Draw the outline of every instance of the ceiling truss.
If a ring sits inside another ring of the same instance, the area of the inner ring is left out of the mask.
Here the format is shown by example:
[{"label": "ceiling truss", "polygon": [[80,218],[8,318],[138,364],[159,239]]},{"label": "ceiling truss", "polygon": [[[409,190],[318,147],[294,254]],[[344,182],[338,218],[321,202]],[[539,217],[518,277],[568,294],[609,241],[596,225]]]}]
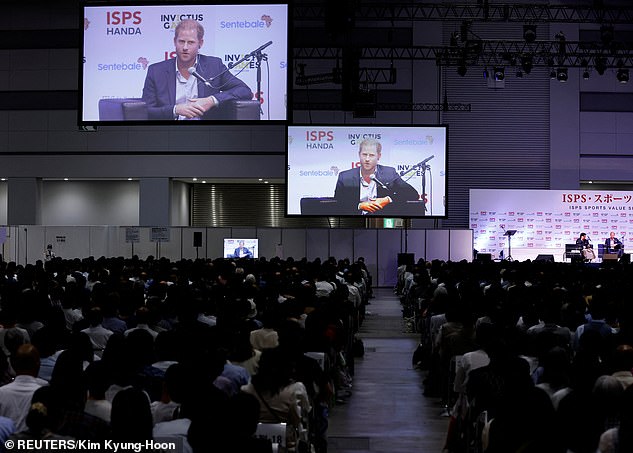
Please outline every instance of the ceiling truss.
[{"label": "ceiling truss", "polygon": [[301,21],[321,21],[334,14],[344,14],[346,3],[348,11],[354,11],[350,15],[356,21],[374,21],[378,20],[397,21],[443,21],[456,20],[539,23],[540,22],[590,23],[629,24],[633,23],[633,6],[621,7],[599,6],[599,1],[587,6],[570,6],[539,4],[496,4],[484,0],[474,4],[443,4],[395,3],[385,2],[350,5],[351,2],[329,2],[298,4],[294,6],[294,19]]}]

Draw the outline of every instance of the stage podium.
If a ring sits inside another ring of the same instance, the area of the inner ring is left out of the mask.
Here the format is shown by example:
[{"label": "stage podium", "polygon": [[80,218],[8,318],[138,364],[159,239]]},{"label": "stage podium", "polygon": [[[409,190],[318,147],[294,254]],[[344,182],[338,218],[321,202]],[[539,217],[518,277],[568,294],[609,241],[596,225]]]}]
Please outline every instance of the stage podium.
[{"label": "stage podium", "polygon": [[506,230],[504,234],[504,236],[508,236],[508,255],[506,258],[507,261],[513,261],[513,259],[511,253],[511,237],[518,231],[516,230]]}]

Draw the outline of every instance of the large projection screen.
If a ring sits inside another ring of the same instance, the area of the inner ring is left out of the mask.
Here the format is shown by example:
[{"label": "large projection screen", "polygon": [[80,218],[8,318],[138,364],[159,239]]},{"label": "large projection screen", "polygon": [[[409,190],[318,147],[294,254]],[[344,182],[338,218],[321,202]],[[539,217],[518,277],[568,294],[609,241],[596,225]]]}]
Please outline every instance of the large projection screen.
[{"label": "large projection screen", "polygon": [[[196,20],[205,29],[194,68],[207,82],[197,80],[197,93],[187,95],[184,100],[214,94],[221,109],[212,108],[214,115],[205,115],[199,123],[241,120],[239,115],[219,115],[232,104],[224,101],[224,93],[231,93],[233,76],[245,83],[248,90],[240,92],[239,101],[260,101],[259,118],[246,118],[284,122],[286,118],[288,38],[288,4],[202,4],[174,3],[138,4],[126,2],[87,2],[83,6],[83,30],[79,121],[81,125],[124,123],[158,123],[173,122],[178,116],[167,118],[150,113],[150,117],[138,116],[133,104],[150,100],[144,89],[149,78],[157,92],[151,102],[159,99],[161,107],[170,104],[175,105],[177,96],[175,27],[184,19]],[[111,106],[114,101],[124,100],[131,113],[122,113],[120,118],[111,112],[119,105]],[[152,65],[170,60],[175,64],[155,66],[156,71],[150,76]],[[261,66],[257,63],[261,54]]]},{"label": "large projection screen", "polygon": [[[447,126],[365,126],[297,125],[288,127],[287,164],[287,216],[333,216],[416,217],[444,218],[447,214],[446,196],[447,192]],[[366,201],[380,203],[379,207],[367,206]],[[360,150],[365,144],[375,151]],[[373,154],[375,159],[372,170],[371,161]]]}]

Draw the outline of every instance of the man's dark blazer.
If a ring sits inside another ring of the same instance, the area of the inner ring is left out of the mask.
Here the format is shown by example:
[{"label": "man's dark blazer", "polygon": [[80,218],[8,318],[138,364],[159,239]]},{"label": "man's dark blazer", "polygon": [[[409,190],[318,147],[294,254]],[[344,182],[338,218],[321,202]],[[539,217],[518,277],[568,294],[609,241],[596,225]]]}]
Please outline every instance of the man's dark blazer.
[{"label": "man's dark blazer", "polygon": [[618,253],[621,251],[622,247],[622,242],[616,237],[614,237],[614,246],[610,248],[610,238],[605,239],[605,248],[607,253]]},{"label": "man's dark blazer", "polygon": [[[413,187],[403,180],[393,167],[377,165],[376,171],[377,197],[379,198],[389,196],[393,202],[382,210],[382,214],[399,211],[406,215],[415,215],[420,216],[424,215],[424,210],[422,204],[414,204],[410,207],[407,206],[407,201],[415,201],[419,200],[419,194]],[[360,194],[360,168],[354,168],[339,173],[334,196],[337,201],[337,210],[342,215],[358,215],[362,213],[358,209]],[[386,186],[383,188],[380,182]]]},{"label": "man's dark blazer", "polygon": [[[148,115],[150,119],[174,119],[173,111],[176,97],[176,67],[175,58],[149,65],[144,85],[142,98],[148,107]],[[245,83],[230,73],[222,62],[220,58],[198,54],[197,72],[207,79],[221,75],[210,82],[213,87],[209,87],[198,80],[198,97],[202,98],[212,95],[221,103],[230,99],[248,100],[252,99],[253,93]],[[214,119],[215,107],[204,114],[203,119]]]},{"label": "man's dark blazer", "polygon": [[[235,258],[239,258],[243,257],[247,258],[251,258],[253,257],[253,253],[248,248],[244,247],[237,247],[234,251],[233,257]],[[243,250],[243,256],[241,256],[240,251]]]}]

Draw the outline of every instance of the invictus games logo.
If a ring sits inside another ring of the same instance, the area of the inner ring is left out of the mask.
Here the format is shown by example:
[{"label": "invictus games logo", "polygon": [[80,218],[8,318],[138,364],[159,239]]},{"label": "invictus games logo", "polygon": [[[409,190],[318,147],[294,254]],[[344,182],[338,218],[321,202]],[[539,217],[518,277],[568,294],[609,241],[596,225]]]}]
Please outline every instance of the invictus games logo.
[{"label": "invictus games logo", "polygon": [[178,24],[183,20],[187,19],[191,19],[199,22],[203,22],[204,18],[204,14],[200,13],[190,14],[192,13],[183,13],[179,14],[160,14],[160,21],[162,25],[165,30],[171,30],[175,29]]},{"label": "invictus games logo", "polygon": [[149,62],[147,58],[143,57],[139,57],[137,60],[137,62],[141,64],[143,69],[147,69],[148,64]]}]

